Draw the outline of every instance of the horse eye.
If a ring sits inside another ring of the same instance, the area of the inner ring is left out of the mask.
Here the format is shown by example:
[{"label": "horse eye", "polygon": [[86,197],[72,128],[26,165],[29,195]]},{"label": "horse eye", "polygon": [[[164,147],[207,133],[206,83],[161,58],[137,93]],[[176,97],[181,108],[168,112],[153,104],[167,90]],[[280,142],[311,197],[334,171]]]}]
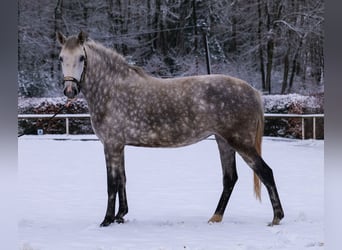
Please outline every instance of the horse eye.
[{"label": "horse eye", "polygon": [[63,59],[60,55],[59,60],[61,62],[63,62]]},{"label": "horse eye", "polygon": [[81,55],[79,60],[81,61],[79,62],[83,62],[85,58],[84,55]]}]

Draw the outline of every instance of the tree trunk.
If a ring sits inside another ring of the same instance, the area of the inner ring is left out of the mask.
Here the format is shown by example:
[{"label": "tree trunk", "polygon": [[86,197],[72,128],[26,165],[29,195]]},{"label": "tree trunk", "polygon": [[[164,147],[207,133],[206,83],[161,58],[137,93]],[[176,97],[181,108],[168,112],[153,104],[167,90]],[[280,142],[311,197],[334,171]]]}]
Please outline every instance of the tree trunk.
[{"label": "tree trunk", "polygon": [[283,6],[280,0],[279,0],[272,2],[271,8],[270,12],[266,3],[266,6],[268,35],[267,44],[267,54],[266,75],[266,79],[265,83],[267,91],[268,91],[270,95],[272,91],[271,88],[272,73],[273,65],[274,52],[275,44],[275,40],[278,34],[278,28],[275,21],[280,19],[283,7]]},{"label": "tree trunk", "polygon": [[258,29],[257,34],[259,46],[258,52],[260,65],[261,80],[262,90],[264,91],[266,90],[265,73],[264,62],[263,49],[262,30],[263,21],[262,18],[262,13],[261,4],[262,4],[260,0],[258,0]]},{"label": "tree trunk", "polygon": [[274,43],[273,38],[269,38],[268,42],[267,43],[267,55],[266,72],[265,87],[269,94],[271,94],[271,79],[273,64],[273,63]]},{"label": "tree trunk", "polygon": [[293,58],[292,64],[292,68],[290,77],[289,82],[289,87],[288,92],[291,92],[293,85],[294,78],[297,68],[298,64],[297,66],[297,59],[301,48],[303,43],[303,38],[301,38],[298,48],[297,47],[296,52]]},{"label": "tree trunk", "polygon": [[[147,0],[147,30],[152,30],[153,28],[154,13],[152,13],[156,10],[152,8],[151,0]],[[150,46],[150,53],[152,54],[155,49],[154,42],[155,37],[153,33],[148,33],[147,38],[148,36],[148,40],[150,43],[149,48]]]},{"label": "tree trunk", "polygon": [[231,42],[229,49],[229,51],[233,53],[237,53],[237,19],[233,13],[231,24],[232,29]]},{"label": "tree trunk", "polygon": [[156,31],[155,34],[154,46],[157,50],[159,49],[165,56],[166,54],[166,47],[164,33],[164,28],[163,15],[161,7],[161,1],[163,0],[156,0],[156,9],[154,19],[154,30]]},{"label": "tree trunk", "polygon": [[281,94],[284,94],[286,90],[288,82],[289,65],[289,49],[288,49],[284,57],[284,70],[283,79],[282,83]]},{"label": "tree trunk", "polygon": [[[121,23],[121,33],[124,34],[128,34],[129,30],[128,29],[130,22],[130,4],[130,0],[126,0],[120,5],[122,6],[121,11],[122,20]],[[121,51],[123,55],[126,55],[128,51],[128,48],[125,42],[121,39]]]},{"label": "tree trunk", "polygon": [[197,18],[197,13],[196,0],[193,0],[193,22],[195,37],[194,48],[195,46],[195,53],[197,54],[198,50],[197,52],[198,46],[198,35]]},{"label": "tree trunk", "polygon": [[[63,7],[63,0],[58,0],[56,6],[54,10],[54,31],[52,35],[51,33],[51,36],[53,40],[51,41],[56,41],[56,35],[57,31],[63,31],[63,11],[62,13]],[[55,71],[56,73],[59,66],[58,61],[57,59],[56,61],[57,51],[56,42],[51,43],[53,44],[52,49],[50,55],[51,62],[50,65],[51,65],[50,69],[50,73],[51,79],[54,79],[55,77]]]}]

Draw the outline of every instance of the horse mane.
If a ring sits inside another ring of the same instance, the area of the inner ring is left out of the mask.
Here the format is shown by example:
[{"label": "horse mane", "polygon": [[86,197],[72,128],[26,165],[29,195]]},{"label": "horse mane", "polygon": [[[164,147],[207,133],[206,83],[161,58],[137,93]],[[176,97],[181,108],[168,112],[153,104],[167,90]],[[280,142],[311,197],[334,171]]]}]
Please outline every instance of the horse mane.
[{"label": "horse mane", "polygon": [[143,77],[144,77],[148,74],[143,70],[144,69],[138,66],[128,64],[129,68],[136,72],[137,74]]},{"label": "horse mane", "polygon": [[[128,74],[128,71],[131,70],[135,72],[137,74],[142,77],[146,77],[148,75],[147,74],[141,67],[129,64],[124,57],[120,54],[114,49],[113,49],[106,47],[100,43],[96,42],[93,40],[89,39],[85,44],[90,50],[95,52],[96,53],[108,63],[112,64],[113,67],[115,67],[119,68],[119,65],[121,70],[120,72],[124,74]],[[125,72],[121,72],[123,68]]]}]

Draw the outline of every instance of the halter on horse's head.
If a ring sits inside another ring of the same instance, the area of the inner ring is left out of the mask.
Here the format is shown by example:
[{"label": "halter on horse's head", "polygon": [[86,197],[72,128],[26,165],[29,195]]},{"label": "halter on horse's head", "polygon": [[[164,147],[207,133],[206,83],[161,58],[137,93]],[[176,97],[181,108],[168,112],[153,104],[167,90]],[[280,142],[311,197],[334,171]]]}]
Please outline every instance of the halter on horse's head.
[{"label": "halter on horse's head", "polygon": [[87,56],[84,44],[87,38],[87,34],[82,31],[77,35],[67,39],[61,32],[57,32],[57,38],[62,47],[59,58],[62,66],[63,77],[64,89],[64,95],[71,99],[75,98],[79,93],[81,88],[81,84],[84,80],[87,63]]}]

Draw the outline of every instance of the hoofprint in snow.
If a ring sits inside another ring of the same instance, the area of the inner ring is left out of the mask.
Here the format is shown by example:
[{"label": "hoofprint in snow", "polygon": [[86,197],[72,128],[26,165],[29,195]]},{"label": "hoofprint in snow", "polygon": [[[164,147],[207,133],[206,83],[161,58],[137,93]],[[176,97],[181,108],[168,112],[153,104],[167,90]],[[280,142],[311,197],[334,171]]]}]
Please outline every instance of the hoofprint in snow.
[{"label": "hoofprint in snow", "polygon": [[252,172],[238,155],[237,166],[239,178],[227,207],[223,222],[216,224],[207,223],[215,209],[222,190],[222,177],[218,151],[215,140],[206,140],[188,147],[169,149],[126,147],[125,151],[127,183],[127,193],[129,209],[125,224],[113,224],[105,229],[99,227],[107,203],[106,172],[102,144],[93,136],[23,136],[18,140],[19,158],[18,182],[19,186],[19,248],[23,250],[64,249],[97,250],[132,249],[227,249],[249,250],[260,249],[324,249],[323,226],[323,177],[324,141],[283,139],[266,137],[263,143],[263,154],[265,161],[272,167],[285,213],[285,217],[279,226],[267,227],[272,217],[272,209],[265,187],[262,191],[262,204],[254,199],[252,185]]}]

